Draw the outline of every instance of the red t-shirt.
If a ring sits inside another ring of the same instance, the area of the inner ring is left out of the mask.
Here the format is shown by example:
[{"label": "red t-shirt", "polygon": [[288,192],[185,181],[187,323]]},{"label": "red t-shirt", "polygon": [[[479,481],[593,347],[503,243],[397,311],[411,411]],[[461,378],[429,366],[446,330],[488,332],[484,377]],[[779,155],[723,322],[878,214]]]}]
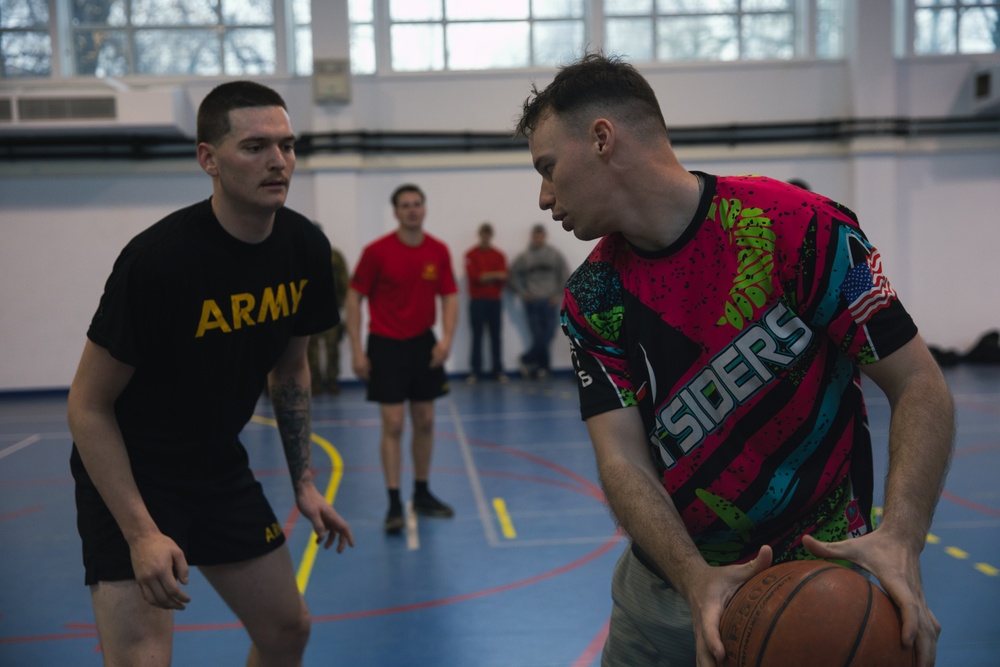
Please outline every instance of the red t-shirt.
[{"label": "red t-shirt", "polygon": [[477,245],[469,250],[465,256],[465,269],[469,284],[469,295],[471,299],[479,299],[500,300],[504,284],[504,280],[482,281],[481,277],[484,273],[500,271],[507,272],[507,267],[505,257],[501,252],[491,247],[485,249]]},{"label": "red t-shirt", "polygon": [[401,340],[412,338],[422,334],[434,325],[436,312],[436,297],[457,293],[448,247],[444,243],[425,233],[422,243],[415,247],[406,245],[399,240],[395,231],[374,241],[364,249],[351,281],[351,287],[367,298],[368,302],[370,334]]}]

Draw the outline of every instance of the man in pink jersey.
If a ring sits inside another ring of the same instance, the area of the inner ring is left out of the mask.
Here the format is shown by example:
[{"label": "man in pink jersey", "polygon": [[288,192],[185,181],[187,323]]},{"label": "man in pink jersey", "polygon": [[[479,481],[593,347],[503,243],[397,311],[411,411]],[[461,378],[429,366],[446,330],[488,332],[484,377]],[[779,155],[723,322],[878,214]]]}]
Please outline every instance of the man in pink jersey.
[{"label": "man in pink jersey", "polygon": [[[602,665],[717,665],[727,651],[718,627],[723,608],[742,583],[774,562],[817,557],[850,561],[876,576],[903,612],[902,642],[915,646],[920,667],[934,664],[940,626],[924,600],[919,559],[951,454],[954,426],[952,401],[942,375],[883,272],[880,257],[848,208],[807,190],[764,177],[725,177],[686,170],[673,152],[658,101],[646,79],[622,60],[591,54],[561,70],[549,86],[527,98],[516,132],[528,138],[533,163],[542,178],[538,205],[581,240],[601,240],[567,282],[561,322],[571,344],[581,403],[608,503],[632,541],[616,566],[612,584],[613,610]],[[873,463],[860,372],[884,390],[892,410],[883,520],[876,530],[873,520]]]},{"label": "man in pink jersey", "polygon": [[[412,454],[414,473],[413,510],[422,515],[447,518],[453,516],[453,510],[430,493],[428,483],[433,446],[434,399],[449,393],[444,364],[450,352],[458,314],[457,290],[447,245],[422,230],[426,212],[424,193],[416,185],[402,184],[391,197],[398,228],[365,247],[351,280],[345,308],[355,374],[367,383],[367,400],[379,403],[382,428],[380,447],[382,466],[389,497],[389,507],[384,524],[385,532],[398,533],[405,524],[400,494],[402,459],[402,436],[407,401],[413,429]],[[368,300],[369,332],[366,350],[361,339],[361,303]],[[438,342],[432,330],[436,316],[436,299],[441,298],[442,338]]]}]

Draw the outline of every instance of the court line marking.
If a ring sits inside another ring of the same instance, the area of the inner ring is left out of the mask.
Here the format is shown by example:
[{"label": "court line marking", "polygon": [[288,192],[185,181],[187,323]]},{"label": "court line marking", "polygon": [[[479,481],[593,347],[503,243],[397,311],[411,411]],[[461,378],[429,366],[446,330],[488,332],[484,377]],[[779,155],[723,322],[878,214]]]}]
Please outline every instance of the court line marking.
[{"label": "court line marking", "polygon": [[419,550],[420,546],[417,515],[413,508],[412,499],[406,502],[406,515],[405,524],[407,548],[411,551]]},{"label": "court line marking", "polygon": [[[1000,569],[984,562],[977,562],[973,564],[974,569],[987,576],[996,576],[1000,575]],[[967,560],[971,557],[969,553],[957,547],[951,546],[947,546],[943,548],[945,553],[958,560]],[[937,545],[941,544],[941,540],[938,536],[929,533],[926,538],[926,543]]]},{"label": "court line marking", "polygon": [[604,624],[582,653],[571,666],[574,667],[588,667],[593,664],[601,654],[610,629],[610,619],[604,623]]},{"label": "court line marking", "polygon": [[508,512],[505,501],[501,497],[497,497],[492,500],[493,507],[495,511],[500,525],[503,536],[508,540],[515,539],[517,535]]},{"label": "court line marking", "polygon": [[[987,576],[996,576],[1000,575],[1000,569],[984,562],[978,562],[973,564],[974,569]],[[957,560],[968,560],[970,555],[969,553],[955,546],[944,546],[943,551]],[[927,544],[937,545],[941,545],[941,538],[932,533],[927,533],[925,540]],[[881,517],[883,511],[883,507],[873,507],[876,516]]]},{"label": "court line marking", "polygon": [[[314,433],[310,433],[310,440],[322,448],[327,454],[331,461],[331,476],[326,488],[324,495],[325,500],[332,506],[343,475],[344,466],[343,461],[337,449],[328,441]],[[315,531],[311,531],[311,536],[308,542],[297,572],[296,579],[300,593],[305,593],[319,547],[318,538]],[[277,427],[277,421],[273,419],[254,415],[250,421],[269,426]]]},{"label": "court line marking", "polygon": [[494,547],[499,545],[500,541],[493,523],[493,519],[486,501],[478,471],[474,462],[470,446],[462,425],[461,420],[454,402],[448,398],[446,402],[451,413],[457,441],[463,458],[468,479],[474,496],[478,514],[482,523],[488,546]]},{"label": "court line marking", "polygon": [[41,440],[41,436],[37,434],[34,434],[0,451],[0,459],[12,454],[33,444]]}]

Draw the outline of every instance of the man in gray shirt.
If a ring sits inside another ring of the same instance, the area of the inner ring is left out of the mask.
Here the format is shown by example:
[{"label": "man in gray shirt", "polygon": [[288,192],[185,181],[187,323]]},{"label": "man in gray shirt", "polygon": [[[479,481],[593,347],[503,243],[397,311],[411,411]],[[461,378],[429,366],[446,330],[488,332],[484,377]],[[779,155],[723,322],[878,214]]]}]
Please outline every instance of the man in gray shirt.
[{"label": "man in gray shirt", "polygon": [[569,274],[567,262],[559,251],[546,243],[547,233],[543,225],[537,224],[532,228],[529,246],[515,258],[510,270],[509,285],[523,301],[531,342],[530,348],[520,357],[521,374],[525,377],[545,378],[550,373],[550,347],[558,322],[558,307],[562,299],[564,286]]}]

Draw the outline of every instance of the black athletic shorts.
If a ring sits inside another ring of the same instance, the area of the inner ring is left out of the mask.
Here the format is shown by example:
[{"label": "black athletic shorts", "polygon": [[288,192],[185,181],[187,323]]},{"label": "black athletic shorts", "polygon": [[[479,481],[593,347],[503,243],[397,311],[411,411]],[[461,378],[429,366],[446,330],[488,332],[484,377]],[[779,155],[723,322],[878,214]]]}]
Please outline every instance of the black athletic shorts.
[{"label": "black athletic shorts", "polygon": [[383,404],[393,404],[407,401],[430,401],[448,393],[449,389],[446,375],[443,366],[431,368],[430,361],[436,339],[432,330],[414,338],[399,340],[369,334],[367,345],[367,354],[372,368],[367,386],[367,400]]},{"label": "black athletic shorts", "polygon": [[[216,565],[245,561],[277,549],[285,542],[283,529],[247,464],[224,474],[168,486],[152,483],[137,475],[136,482],[147,508],[160,531],[175,541],[184,553],[189,565]],[[134,579],[129,547],[115,520],[87,474],[75,446],[70,464],[76,483],[77,525],[82,541],[86,585],[92,585],[98,582]]]}]

